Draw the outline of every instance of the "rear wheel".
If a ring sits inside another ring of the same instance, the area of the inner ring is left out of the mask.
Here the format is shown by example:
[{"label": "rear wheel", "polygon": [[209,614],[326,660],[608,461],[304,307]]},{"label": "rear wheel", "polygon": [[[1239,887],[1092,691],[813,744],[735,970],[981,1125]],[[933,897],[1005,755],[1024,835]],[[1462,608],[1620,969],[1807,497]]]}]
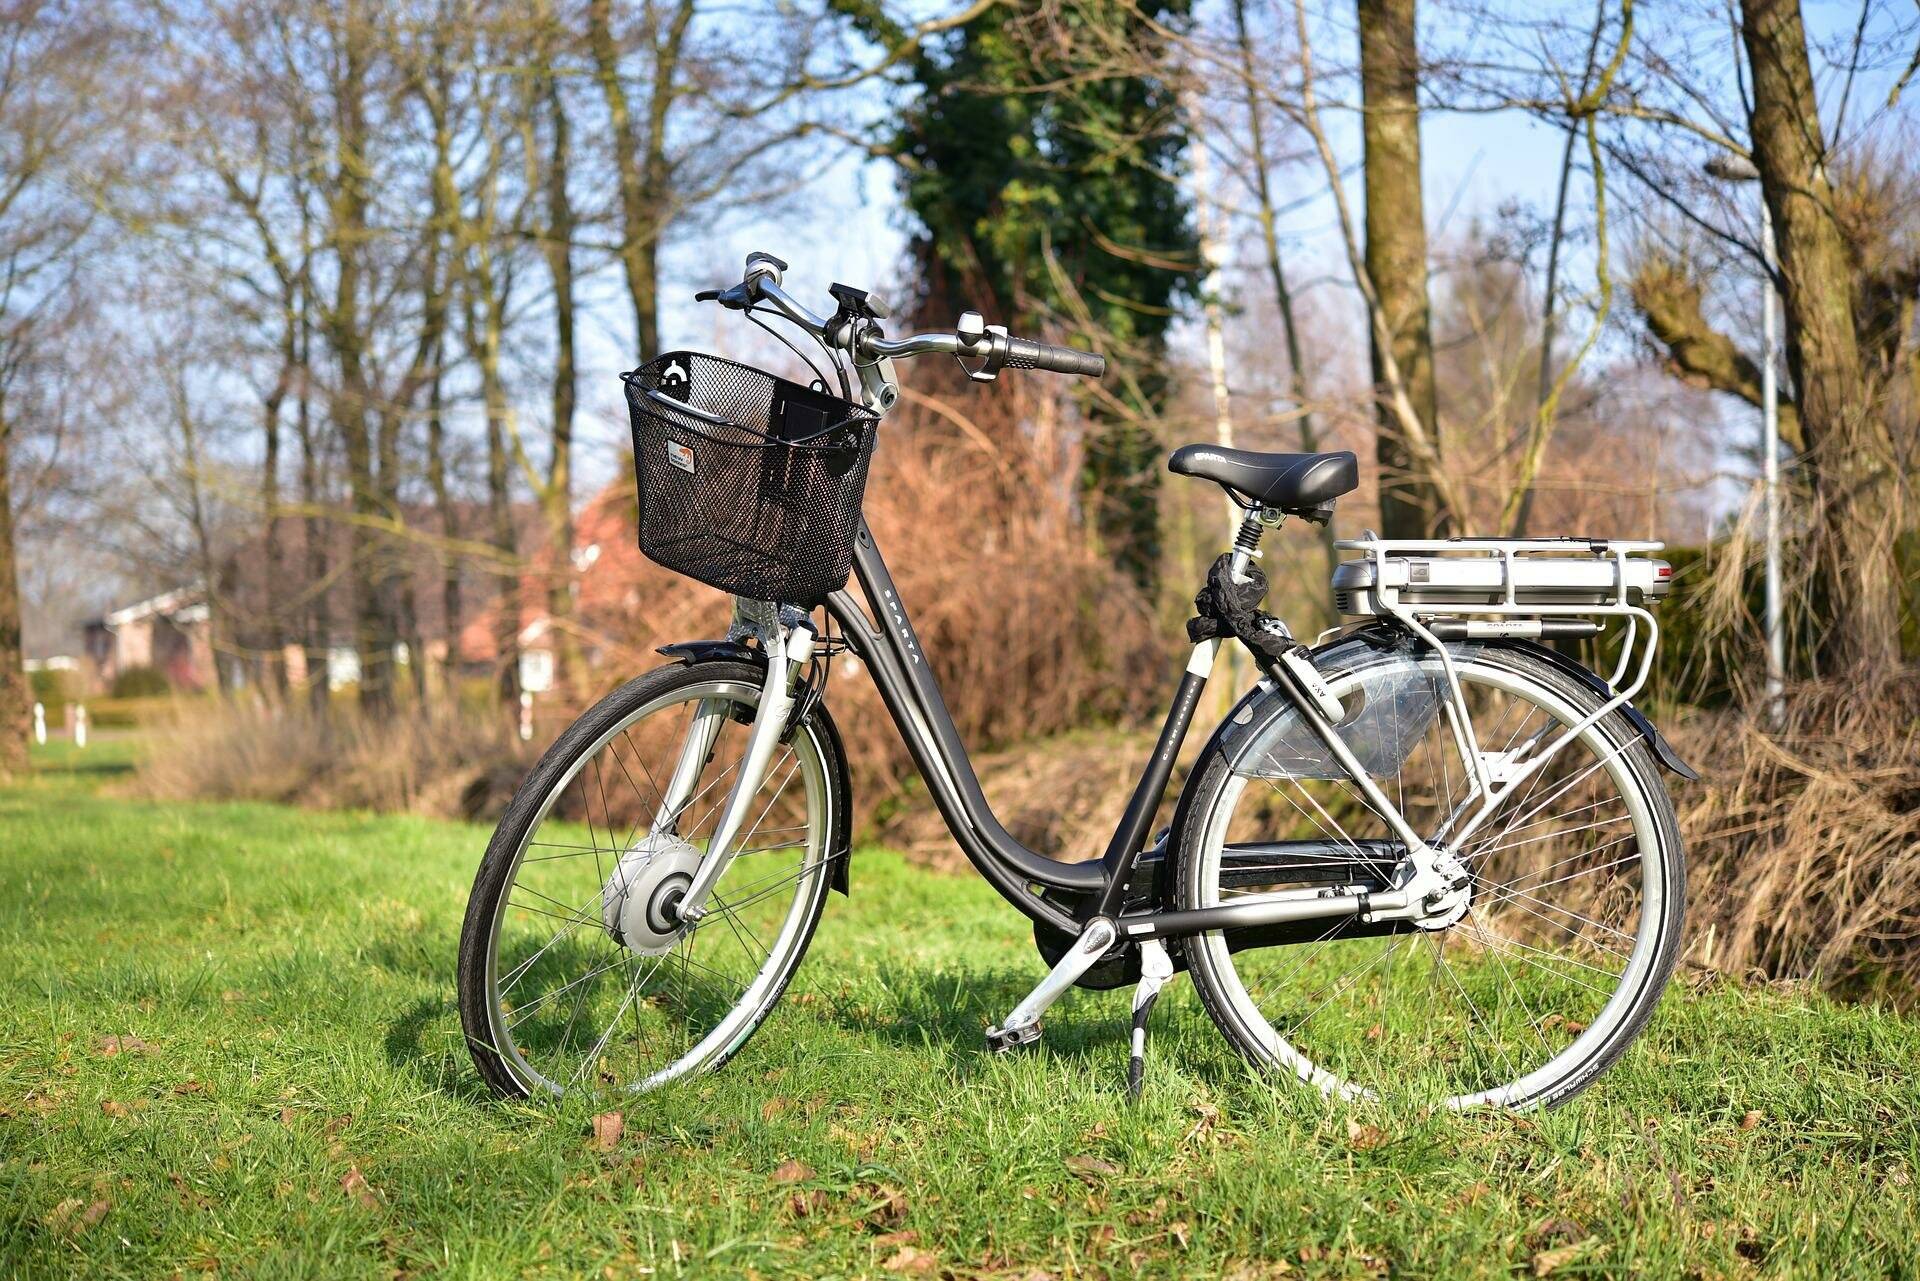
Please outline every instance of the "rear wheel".
[{"label": "rear wheel", "polygon": [[765,1020],[805,954],[828,891],[842,765],[820,717],[812,718],[776,751],[726,870],[696,925],[682,924],[674,909],[700,861],[745,749],[764,671],[746,662],[706,662],[660,669],[619,688],[568,728],[532,771],[497,828],[476,877],[462,935],[458,978],[462,1020],[476,1065],[491,1087],[505,1095],[649,1088],[724,1064]]},{"label": "rear wheel", "polygon": [[[1420,925],[1314,921],[1290,927],[1292,946],[1217,932],[1186,941],[1193,979],[1211,1016],[1243,1054],[1343,1098],[1407,1098],[1454,1107],[1552,1105],[1586,1087],[1626,1049],[1651,1014],[1679,952],[1684,886],[1681,846],[1672,808],[1645,740],[1617,710],[1582,731],[1463,840],[1448,840],[1449,818],[1468,811],[1471,776],[1438,658],[1355,645],[1324,662],[1321,671],[1346,710],[1339,732],[1423,841],[1457,859],[1470,875],[1466,898]],[[1177,891],[1182,908],[1215,907],[1246,895],[1306,887],[1383,886],[1400,854],[1395,836],[1292,708],[1265,720],[1255,715],[1244,748],[1206,762],[1178,846]],[[1537,749],[1602,706],[1602,696],[1536,656],[1499,648],[1462,647],[1454,652],[1475,738],[1498,767]]]}]

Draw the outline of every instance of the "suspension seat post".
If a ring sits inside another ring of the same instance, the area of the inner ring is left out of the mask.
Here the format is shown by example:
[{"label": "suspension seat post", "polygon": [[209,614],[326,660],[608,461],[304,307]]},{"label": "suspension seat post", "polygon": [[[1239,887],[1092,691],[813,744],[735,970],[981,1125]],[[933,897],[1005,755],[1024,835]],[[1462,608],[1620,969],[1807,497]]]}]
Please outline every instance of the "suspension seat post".
[{"label": "suspension seat post", "polygon": [[1244,507],[1242,520],[1238,528],[1232,548],[1230,567],[1233,578],[1237,581],[1243,581],[1248,567],[1257,554],[1265,528],[1260,507]]}]

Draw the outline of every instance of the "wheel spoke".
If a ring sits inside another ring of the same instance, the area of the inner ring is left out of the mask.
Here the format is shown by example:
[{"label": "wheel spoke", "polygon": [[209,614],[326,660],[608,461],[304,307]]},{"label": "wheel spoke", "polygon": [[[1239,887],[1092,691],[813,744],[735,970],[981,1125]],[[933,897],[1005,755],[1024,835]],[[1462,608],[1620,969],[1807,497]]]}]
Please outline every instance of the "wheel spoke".
[{"label": "wheel spoke", "polygon": [[[1447,833],[1472,820],[1476,830],[1451,851],[1468,871],[1463,916],[1450,924],[1443,901],[1421,926],[1334,921],[1281,957],[1249,930],[1208,935],[1191,944],[1190,967],[1223,1013],[1222,1026],[1259,1056],[1277,1059],[1328,1091],[1358,1095],[1402,1094],[1424,1079],[1441,1082],[1457,1104],[1486,1099],[1515,1103],[1511,1086],[1525,1080],[1529,1099],[1587,1059],[1572,1046],[1631,1025],[1606,1002],[1654,953],[1640,945],[1657,925],[1643,907],[1660,847],[1651,814],[1666,801],[1620,758],[1638,741],[1597,725],[1566,735],[1599,701],[1495,655],[1457,658],[1467,706],[1463,714],[1437,682],[1428,686],[1442,702],[1431,716],[1394,697],[1349,701],[1353,691],[1420,690],[1419,682],[1393,676],[1391,657],[1357,673],[1322,668],[1351,714],[1341,731],[1409,826],[1435,849],[1448,849]],[[1235,901],[1288,883],[1324,886],[1401,842],[1349,778],[1312,778],[1313,766],[1295,766],[1301,773],[1223,775],[1202,825],[1197,907]],[[1507,762],[1534,760],[1533,773],[1489,806],[1465,750]],[[1250,759],[1280,762],[1302,755],[1283,716],[1247,747]],[[1328,841],[1325,852],[1294,861],[1275,854],[1238,861],[1228,852],[1302,839]],[[1557,741],[1556,756],[1541,763],[1540,749]],[[1264,1025],[1274,1041],[1249,1040]],[[1409,933],[1426,939],[1410,950]]]},{"label": "wheel spoke", "polygon": [[[523,833],[493,916],[488,987],[494,1047],[509,1070],[529,1087],[555,1091],[647,1082],[700,1067],[740,1040],[766,1012],[768,985],[789,975],[820,907],[821,820],[815,809],[830,787],[816,737],[804,733],[785,745],[750,802],[735,852],[758,857],[725,870],[699,925],[683,928],[652,956],[628,950],[600,920],[609,878],[620,867],[621,895],[662,893],[698,849],[738,774],[750,718],[727,700],[752,708],[736,689],[690,679],[645,703],[567,764]],[[661,783],[679,763],[704,698],[719,719],[712,751],[653,845],[640,840],[666,802]],[[652,901],[627,898],[622,913],[653,910]],[[720,928],[706,946],[700,942],[709,924]]]}]

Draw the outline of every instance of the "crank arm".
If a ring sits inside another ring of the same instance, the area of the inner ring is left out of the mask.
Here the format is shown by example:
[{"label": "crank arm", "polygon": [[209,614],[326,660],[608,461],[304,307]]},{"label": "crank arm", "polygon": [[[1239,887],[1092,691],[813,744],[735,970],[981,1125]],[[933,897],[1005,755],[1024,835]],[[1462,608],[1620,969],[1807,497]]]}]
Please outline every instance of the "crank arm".
[{"label": "crank arm", "polygon": [[989,1046],[996,1049],[1010,1049],[1037,1040],[1040,1016],[1103,957],[1117,939],[1113,923],[1105,918],[1096,918],[1087,925],[1072,947],[998,1028],[990,1028],[986,1034]]}]

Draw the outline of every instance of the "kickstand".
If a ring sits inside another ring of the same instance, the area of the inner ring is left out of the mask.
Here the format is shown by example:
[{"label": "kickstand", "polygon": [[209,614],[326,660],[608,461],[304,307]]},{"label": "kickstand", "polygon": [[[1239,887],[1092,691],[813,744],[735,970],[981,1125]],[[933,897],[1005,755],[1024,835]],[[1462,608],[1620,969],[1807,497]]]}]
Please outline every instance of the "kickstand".
[{"label": "kickstand", "polygon": [[1131,1048],[1127,1084],[1128,1096],[1131,1101],[1137,1101],[1143,1088],[1147,1024],[1150,1013],[1165,982],[1173,976],[1174,968],[1164,945],[1157,940],[1148,940],[1140,944],[1141,974],[1133,1002]]}]

